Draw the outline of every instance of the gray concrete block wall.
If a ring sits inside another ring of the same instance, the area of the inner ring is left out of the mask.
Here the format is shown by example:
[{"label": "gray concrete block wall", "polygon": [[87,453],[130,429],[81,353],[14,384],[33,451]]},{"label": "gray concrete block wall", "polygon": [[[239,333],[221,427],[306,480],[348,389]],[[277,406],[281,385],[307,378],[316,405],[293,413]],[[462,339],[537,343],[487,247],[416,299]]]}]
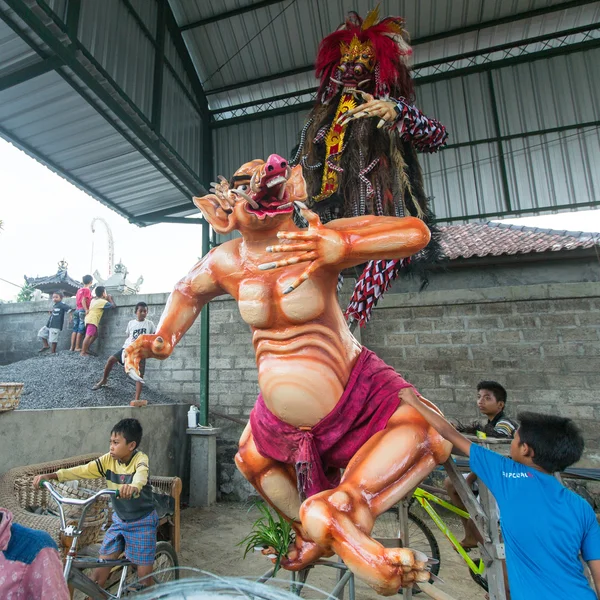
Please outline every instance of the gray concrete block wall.
[{"label": "gray concrete block wall", "polygon": [[574,418],[583,430],[587,447],[586,459],[588,464],[600,465],[600,391],[600,283],[580,283],[512,287],[389,295],[378,306],[369,325],[362,331],[362,341],[420,389],[421,393],[439,405],[447,415],[466,421],[477,418],[475,385],[482,379],[496,379],[507,388],[509,395],[507,411],[514,416],[521,411],[545,412]]},{"label": "gray concrete block wall", "polygon": [[[465,420],[477,417],[474,388],[478,380],[492,378],[505,384],[509,392],[508,411],[513,414],[524,409],[572,416],[583,427],[588,447],[587,464],[600,464],[600,392],[600,283],[588,282],[508,286],[462,290],[444,290],[387,295],[378,305],[369,324],[360,332],[363,344],[376,352],[441,407],[450,416]],[[234,300],[225,297],[214,300],[210,306],[210,408],[216,412],[245,422],[258,394],[257,374],[249,327],[242,321]],[[146,379],[170,397],[198,403],[200,387],[200,337],[198,320],[187,333],[167,361],[148,361]],[[0,359],[7,361],[36,355],[38,346],[34,338],[47,306],[44,302],[0,305]],[[120,307],[105,316],[101,326],[100,345],[107,351],[117,350],[123,342],[126,323],[133,315],[133,307],[141,299],[149,304],[151,318],[157,324],[169,295],[156,294],[116,298]],[[243,425],[212,415],[211,423],[221,428],[220,455],[230,460]],[[219,467],[231,483],[234,469],[229,463]],[[67,342],[68,334],[63,332],[63,341]]]}]

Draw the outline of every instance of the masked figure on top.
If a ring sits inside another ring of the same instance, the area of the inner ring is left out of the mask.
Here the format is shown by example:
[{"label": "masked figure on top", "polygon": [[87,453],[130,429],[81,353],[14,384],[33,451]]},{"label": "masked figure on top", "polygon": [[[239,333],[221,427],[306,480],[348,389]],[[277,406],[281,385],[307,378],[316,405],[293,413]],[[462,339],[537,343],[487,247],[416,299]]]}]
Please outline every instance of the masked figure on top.
[{"label": "masked figure on top", "polygon": [[[300,142],[292,162],[302,166],[308,189],[310,208],[319,215],[323,223],[339,218],[360,216],[368,214],[379,216],[414,216],[422,219],[430,228],[433,218],[423,187],[422,175],[416,152],[434,152],[446,142],[447,134],[444,126],[422,114],[414,105],[414,89],[408,62],[412,53],[402,18],[390,17],[379,20],[377,8],[363,20],[355,13],[350,13],[346,21],[339,29],[322,40],[316,57],[316,75],[321,80],[316,103],[302,132]],[[425,250],[413,257],[401,260],[381,260],[369,262],[357,283],[346,313],[347,317],[363,325],[368,321],[372,308],[398,274],[410,266],[423,272],[423,265],[434,262],[441,254],[434,228],[431,242]]]}]

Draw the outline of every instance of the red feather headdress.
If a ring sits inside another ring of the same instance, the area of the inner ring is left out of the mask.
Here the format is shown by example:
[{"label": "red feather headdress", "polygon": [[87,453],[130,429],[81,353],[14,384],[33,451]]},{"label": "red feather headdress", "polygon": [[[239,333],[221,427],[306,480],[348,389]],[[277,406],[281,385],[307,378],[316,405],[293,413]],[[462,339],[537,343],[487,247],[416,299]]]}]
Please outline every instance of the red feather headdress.
[{"label": "red feather headdress", "polygon": [[412,100],[413,94],[413,86],[409,66],[409,59],[412,53],[409,43],[408,35],[404,29],[404,19],[397,17],[388,17],[378,22],[378,7],[363,20],[357,13],[350,12],[345,22],[340,28],[323,39],[319,46],[315,64],[316,74],[320,81],[319,97],[328,101],[341,87],[330,80],[335,77],[342,57],[342,45],[349,46],[355,37],[363,44],[368,43],[374,51],[376,59],[374,89],[375,96],[384,97],[388,95],[399,96]]}]

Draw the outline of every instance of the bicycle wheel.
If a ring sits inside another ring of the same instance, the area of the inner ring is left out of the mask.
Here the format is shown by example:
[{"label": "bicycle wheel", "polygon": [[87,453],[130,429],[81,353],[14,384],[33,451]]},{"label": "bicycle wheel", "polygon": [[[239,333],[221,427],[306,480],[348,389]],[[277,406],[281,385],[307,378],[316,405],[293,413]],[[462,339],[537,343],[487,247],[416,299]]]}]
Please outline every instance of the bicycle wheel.
[{"label": "bicycle wheel", "polygon": [[[179,579],[179,572],[177,568],[179,565],[177,554],[170,543],[162,541],[157,542],[154,562],[152,576],[155,582],[159,584]],[[129,564],[125,585],[124,595],[126,596],[133,591],[139,586],[138,581],[137,572],[135,566]],[[121,572],[120,568],[111,578],[105,589],[114,595],[118,589]]]},{"label": "bicycle wheel", "polygon": [[[438,562],[431,565],[431,574],[438,575],[440,568],[440,555],[439,546],[432,532],[426,524],[418,517],[408,512],[408,529],[409,541],[408,546],[412,549],[421,551]],[[371,535],[376,540],[386,547],[404,547],[401,537],[400,530],[399,512],[398,508],[392,508],[380,515],[375,522]]]},{"label": "bicycle wheel", "polygon": [[177,554],[171,544],[167,542],[161,541],[157,543],[154,563],[153,568],[153,574],[154,580],[158,583],[163,583],[179,579],[179,563]]}]

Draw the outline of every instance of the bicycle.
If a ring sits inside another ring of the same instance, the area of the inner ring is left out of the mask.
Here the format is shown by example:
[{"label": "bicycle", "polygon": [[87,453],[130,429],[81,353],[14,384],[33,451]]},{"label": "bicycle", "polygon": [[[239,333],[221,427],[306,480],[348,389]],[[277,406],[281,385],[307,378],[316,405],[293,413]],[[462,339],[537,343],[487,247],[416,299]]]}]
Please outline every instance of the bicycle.
[{"label": "bicycle", "polygon": [[[416,501],[426,512],[468,566],[470,575],[475,582],[487,592],[488,588],[487,581],[485,577],[485,564],[481,558],[474,561],[463,547],[439,514],[435,510],[431,503],[441,506],[462,518],[470,519],[469,513],[440,498],[424,488],[437,492],[441,490],[427,486],[423,486],[415,489],[412,496],[408,502],[408,547],[421,551],[438,562],[431,565],[431,571],[434,576],[439,575],[440,563],[440,555],[439,546],[432,531],[424,521],[409,511]],[[391,543],[395,547],[402,547],[403,543],[400,529],[400,513],[403,504],[398,504],[381,514],[377,519],[373,528],[372,536],[385,546]]]},{"label": "bicycle", "polygon": [[[130,592],[145,589],[130,577],[135,570],[135,565],[125,557],[112,560],[104,560],[91,556],[78,556],[78,539],[82,532],[82,527],[88,509],[102,496],[113,496],[118,498],[118,490],[103,489],[95,493],[85,500],[64,497],[47,481],[41,481],[40,486],[45,487],[58,506],[61,525],[60,529],[63,536],[71,540],[64,567],[64,576],[69,586],[86,594],[93,600],[104,600],[124,597]],[[161,583],[179,578],[177,568],[179,564],[177,554],[169,542],[159,541],[156,547],[155,559],[152,576],[157,583]],[[101,587],[83,571],[99,567],[112,567],[111,577],[107,583],[107,589]],[[81,508],[81,514],[77,525],[67,525],[63,505],[69,505]],[[112,576],[117,574],[120,569],[120,575],[116,579]],[[109,592],[116,587],[116,593]]]}]

